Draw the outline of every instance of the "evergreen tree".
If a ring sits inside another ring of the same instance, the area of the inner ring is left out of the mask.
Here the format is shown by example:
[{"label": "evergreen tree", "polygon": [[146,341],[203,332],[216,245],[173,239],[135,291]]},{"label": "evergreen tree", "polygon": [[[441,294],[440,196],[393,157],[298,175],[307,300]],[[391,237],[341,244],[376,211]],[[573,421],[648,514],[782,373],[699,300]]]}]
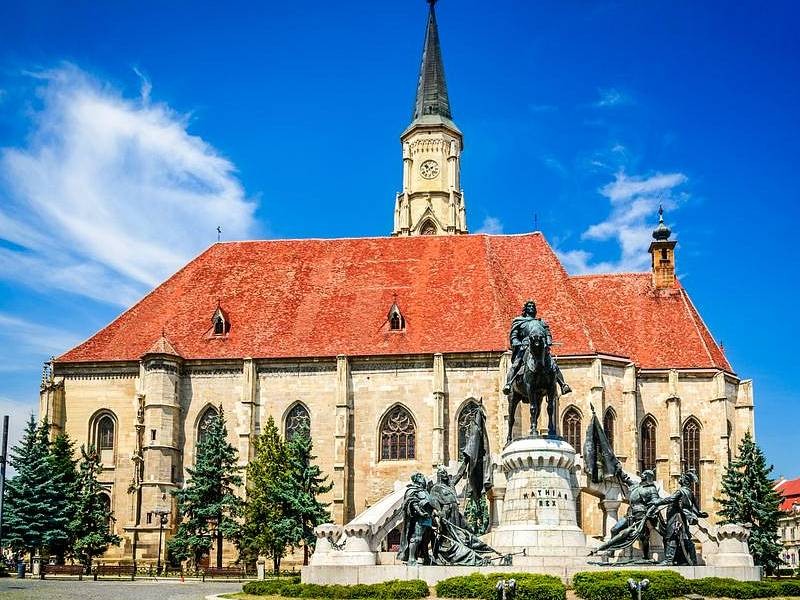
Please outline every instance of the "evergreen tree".
[{"label": "evergreen tree", "polygon": [[778,535],[778,520],[781,516],[780,507],[781,499],[769,477],[773,467],[767,465],[764,454],[747,431],[740,444],[736,459],[732,460],[724,473],[721,485],[722,497],[716,500],[722,505],[718,513],[721,523],[752,524],[748,546],[756,564],[763,566],[769,575],[779,566],[781,546]]},{"label": "evergreen tree", "polygon": [[53,496],[57,505],[56,511],[64,517],[64,521],[67,526],[51,537],[50,551],[56,555],[59,563],[63,563],[65,557],[72,549],[75,539],[70,533],[69,523],[73,520],[78,500],[78,474],[76,465],[74,444],[67,434],[58,434],[50,446],[49,458],[51,469],[51,481]]},{"label": "evergreen tree", "polygon": [[179,515],[182,519],[177,532],[167,543],[173,556],[180,560],[192,558],[197,566],[204,555],[209,554],[212,544],[212,528],[216,543],[216,567],[222,568],[222,543],[224,538],[238,543],[241,528],[237,519],[242,515],[244,503],[236,494],[236,488],[242,485],[241,468],[237,465],[238,452],[228,441],[224,416],[220,407],[219,415],[209,419],[207,429],[197,445],[196,463],[193,469],[187,469],[190,476],[184,488],[173,493],[177,500]]},{"label": "evergreen tree", "polygon": [[301,540],[294,541],[295,544],[302,541],[304,546],[304,565],[308,564],[309,548],[314,549],[316,538],[313,530],[316,526],[330,521],[330,514],[327,508],[330,504],[320,502],[317,497],[330,491],[333,487],[333,483],[327,483],[327,476],[322,475],[321,469],[313,463],[316,456],[312,455],[313,445],[308,429],[301,429],[292,436],[288,443],[287,451],[288,459],[288,471],[290,475],[290,485],[286,488],[287,496],[292,515],[299,521],[302,529]]},{"label": "evergreen tree", "polygon": [[91,445],[87,451],[83,446],[81,450],[82,458],[76,487],[77,491],[71,520],[69,524],[69,533],[73,543],[73,549],[80,562],[90,569],[93,558],[104,553],[110,545],[119,545],[123,539],[111,531],[110,526],[113,516],[102,493],[102,488],[97,479],[102,470],[99,454]]},{"label": "evergreen tree", "polygon": [[64,512],[66,507],[63,499],[58,497],[59,490],[53,485],[52,465],[50,456],[49,427],[45,421],[37,427],[35,419],[32,414],[20,443],[11,450],[10,464],[17,473],[7,484],[4,520],[4,539],[9,546],[20,552],[29,552],[32,558],[34,554],[43,552],[47,547],[60,544],[66,537],[67,517]]},{"label": "evergreen tree", "polygon": [[465,507],[465,518],[469,529],[476,535],[483,535],[488,530],[489,522],[489,515],[488,506],[485,495],[481,495],[480,502],[475,502],[472,498],[468,498]]},{"label": "evergreen tree", "polygon": [[302,538],[302,527],[298,520],[294,518],[287,502],[287,495],[284,490],[291,484],[287,468],[287,450],[271,415],[262,433],[254,441],[254,456],[247,468],[248,495],[240,550],[244,556],[253,559],[261,555],[272,559],[275,574],[279,574],[281,560],[292,545],[293,541]]}]

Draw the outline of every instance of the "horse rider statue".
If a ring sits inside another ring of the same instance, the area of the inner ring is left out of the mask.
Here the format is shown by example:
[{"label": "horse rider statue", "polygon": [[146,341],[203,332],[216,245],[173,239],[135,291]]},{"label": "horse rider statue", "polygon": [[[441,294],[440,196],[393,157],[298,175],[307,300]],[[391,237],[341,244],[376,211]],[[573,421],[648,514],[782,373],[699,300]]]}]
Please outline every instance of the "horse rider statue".
[{"label": "horse rider statue", "polygon": [[572,391],[570,387],[565,381],[561,371],[550,353],[550,347],[552,343],[552,336],[548,324],[542,319],[537,318],[537,309],[534,300],[529,300],[525,302],[521,316],[516,317],[512,322],[510,333],[510,345],[512,353],[512,363],[508,373],[506,383],[502,390],[505,395],[510,395],[514,381],[520,372],[523,364],[524,351],[530,344],[531,336],[541,336],[545,341],[547,359],[550,366],[550,371],[554,373],[562,395],[568,394]]}]

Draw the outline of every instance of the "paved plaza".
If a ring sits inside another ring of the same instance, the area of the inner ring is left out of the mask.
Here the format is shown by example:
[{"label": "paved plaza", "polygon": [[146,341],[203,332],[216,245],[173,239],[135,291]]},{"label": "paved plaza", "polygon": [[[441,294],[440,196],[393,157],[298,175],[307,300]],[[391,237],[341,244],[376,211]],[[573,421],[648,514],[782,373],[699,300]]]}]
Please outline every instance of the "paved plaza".
[{"label": "paved plaza", "polygon": [[130,599],[143,600],[202,600],[208,595],[239,592],[242,588],[242,582],[208,582],[188,581],[183,583],[172,580],[115,581],[69,580],[50,580],[3,578],[0,581],[0,600],[32,600],[36,599],[59,600],[126,600]]}]

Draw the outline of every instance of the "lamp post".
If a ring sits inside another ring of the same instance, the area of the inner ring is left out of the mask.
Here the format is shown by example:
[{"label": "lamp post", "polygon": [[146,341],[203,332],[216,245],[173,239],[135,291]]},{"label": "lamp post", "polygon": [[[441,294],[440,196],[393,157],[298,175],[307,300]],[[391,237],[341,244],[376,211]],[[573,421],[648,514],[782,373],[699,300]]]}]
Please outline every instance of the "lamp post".
[{"label": "lamp post", "polygon": [[[161,571],[162,544],[163,530],[168,521],[170,513],[170,509],[164,506],[156,507],[152,512],[158,517],[159,523],[159,538],[158,547],[157,570],[157,575],[160,575]],[[166,501],[166,495],[162,495],[162,501]]]}]

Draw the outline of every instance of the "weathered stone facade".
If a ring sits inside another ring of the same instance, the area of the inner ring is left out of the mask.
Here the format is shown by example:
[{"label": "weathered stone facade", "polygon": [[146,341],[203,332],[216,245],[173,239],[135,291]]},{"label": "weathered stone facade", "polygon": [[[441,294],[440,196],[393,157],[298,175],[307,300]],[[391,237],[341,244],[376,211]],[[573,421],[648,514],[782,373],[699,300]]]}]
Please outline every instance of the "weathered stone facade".
[{"label": "weathered stone facade", "polygon": [[[509,353],[476,353],[296,360],[183,361],[176,357],[147,355],[138,363],[57,368],[54,377],[43,387],[41,414],[82,444],[96,443],[98,415],[111,414],[116,424],[113,452],[105,454],[103,478],[117,520],[115,528],[125,541],[122,547],[110,550],[108,558],[131,558],[135,537],[140,560],[156,559],[159,520],[149,515],[164,504],[163,496],[183,483],[193,462],[200,418],[209,406],[224,409],[231,442],[238,448],[243,466],[251,455],[253,438],[270,415],[284,431],[287,412],[299,401],[308,409],[318,463],[336,484],[328,499],[335,521],[342,524],[392,490],[395,480],[406,480],[414,471],[427,471],[458,456],[458,417],[467,402],[483,398],[494,453],[499,453],[505,439],[506,397],[501,394]],[[598,356],[592,359],[562,356],[558,361],[574,392],[560,400],[560,418],[572,407],[580,414],[582,431],[588,426],[592,404],[599,416],[614,411],[614,447],[628,471],[638,471],[640,427],[647,414],[657,422],[656,455],[658,478],[670,489],[681,469],[682,425],[693,416],[700,424],[700,500],[702,508],[713,514],[722,472],[744,431],[753,430],[752,384],[718,370],[644,370],[618,358]],[[412,414],[416,432],[415,458],[406,460],[380,460],[380,432],[383,416],[398,403]],[[581,523],[588,535],[603,535],[603,513],[596,499],[583,493]],[[141,402],[144,406],[141,487],[136,489],[138,413]],[[530,427],[526,405],[520,406],[519,431]]]}]

